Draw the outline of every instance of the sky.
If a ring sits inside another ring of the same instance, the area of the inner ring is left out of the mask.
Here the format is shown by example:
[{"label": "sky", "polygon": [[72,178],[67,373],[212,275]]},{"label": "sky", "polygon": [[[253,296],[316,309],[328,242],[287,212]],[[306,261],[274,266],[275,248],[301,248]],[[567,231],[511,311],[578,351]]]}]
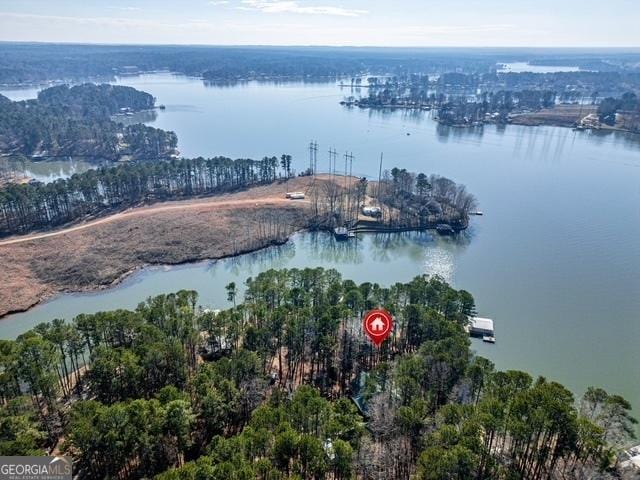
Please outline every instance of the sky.
[{"label": "sky", "polygon": [[312,0],[9,0],[0,0],[0,41],[160,44],[253,45],[426,46],[467,46],[562,47],[640,47],[640,0]]}]

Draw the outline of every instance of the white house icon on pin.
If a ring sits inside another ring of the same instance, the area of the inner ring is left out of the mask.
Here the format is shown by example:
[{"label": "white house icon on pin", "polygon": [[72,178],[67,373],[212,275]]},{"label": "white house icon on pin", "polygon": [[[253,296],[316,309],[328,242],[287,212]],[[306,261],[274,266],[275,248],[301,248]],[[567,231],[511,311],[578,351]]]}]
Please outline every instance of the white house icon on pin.
[{"label": "white house icon on pin", "polygon": [[377,316],[372,322],[371,320],[370,326],[372,331],[379,332],[384,331],[385,327],[386,326],[384,321],[382,320],[380,316]]}]

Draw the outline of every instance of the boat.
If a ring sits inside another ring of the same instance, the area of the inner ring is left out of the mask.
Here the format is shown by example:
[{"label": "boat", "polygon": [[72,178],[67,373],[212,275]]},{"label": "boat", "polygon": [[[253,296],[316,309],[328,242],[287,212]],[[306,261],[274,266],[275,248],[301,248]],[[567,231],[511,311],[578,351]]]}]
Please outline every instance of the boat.
[{"label": "boat", "polygon": [[496,341],[494,336],[492,336],[486,335],[482,337],[483,342],[489,343],[493,343],[492,344]]},{"label": "boat", "polygon": [[338,240],[345,240],[349,238],[349,232],[347,228],[345,227],[336,227],[334,230],[334,235],[337,241]]},{"label": "boat", "polygon": [[473,212],[473,215],[479,216],[483,216],[483,212],[481,211],[475,211],[477,212]]}]

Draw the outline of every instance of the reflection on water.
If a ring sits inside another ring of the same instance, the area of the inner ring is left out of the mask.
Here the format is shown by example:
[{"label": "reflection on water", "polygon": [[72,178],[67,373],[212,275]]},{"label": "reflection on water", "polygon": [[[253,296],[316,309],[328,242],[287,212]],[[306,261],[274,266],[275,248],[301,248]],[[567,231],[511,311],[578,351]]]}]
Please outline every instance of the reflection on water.
[{"label": "reflection on water", "polygon": [[576,135],[581,135],[587,137],[589,141],[599,145],[606,145],[608,144],[616,146],[623,146],[629,148],[637,149],[640,148],[640,134],[634,134],[626,132],[601,130],[590,130],[577,132]]},{"label": "reflection on water", "polygon": [[321,76],[317,77],[306,77],[297,79],[287,78],[267,78],[245,79],[203,79],[202,84],[208,88],[234,88],[247,86],[252,84],[266,86],[280,86],[303,85],[312,85],[316,84],[325,85],[329,84],[334,85],[341,83],[346,80],[339,77],[332,77]]},{"label": "reflection on water", "polygon": [[455,140],[465,137],[471,138],[482,139],[484,132],[484,126],[480,125],[481,126],[461,127],[454,127],[438,123],[436,130],[438,140],[447,142],[451,138]]},{"label": "reflection on water", "polygon": [[53,159],[33,161],[29,159],[23,158],[19,160],[15,157],[0,157],[0,172],[6,172],[17,181],[25,181],[30,179],[34,179],[44,183],[48,183],[61,178],[68,178],[77,173],[81,173],[105,164],[107,162],[93,159],[90,160],[77,157],[69,157],[65,159]]},{"label": "reflection on water", "polygon": [[413,277],[424,273],[437,274],[450,279],[455,257],[467,247],[463,237],[434,240],[430,233],[362,234],[356,239],[348,241],[336,241],[332,235],[320,232],[309,232],[294,235],[292,240],[283,245],[271,247],[245,255],[216,261],[209,261],[177,266],[154,266],[146,268],[128,278],[119,286],[109,290],[93,293],[61,295],[24,313],[12,315],[0,321],[0,338],[13,338],[39,323],[57,318],[71,319],[81,313],[88,313],[117,308],[133,308],[147,297],[182,289],[192,289],[198,291],[201,305],[219,308],[229,307],[224,286],[235,281],[242,293],[245,280],[269,269],[318,267],[339,269],[345,279],[351,279],[357,282],[375,282],[385,285],[407,281]]},{"label": "reflection on water", "polygon": [[500,65],[498,72],[525,73],[523,72],[538,73],[549,73],[572,72],[582,71],[578,66],[564,66],[542,65],[532,65],[527,62],[513,62],[511,63],[505,63]]},{"label": "reflection on water", "polygon": [[47,183],[51,182],[59,178],[68,178],[77,173],[81,173],[104,164],[104,161],[90,160],[80,158],[70,157],[67,159],[33,161],[29,160],[24,162],[24,175],[31,178]]}]

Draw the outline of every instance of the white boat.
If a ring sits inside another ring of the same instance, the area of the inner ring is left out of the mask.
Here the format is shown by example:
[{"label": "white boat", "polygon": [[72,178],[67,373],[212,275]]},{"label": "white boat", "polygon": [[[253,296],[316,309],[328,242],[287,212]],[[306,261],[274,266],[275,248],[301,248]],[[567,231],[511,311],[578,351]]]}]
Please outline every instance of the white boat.
[{"label": "white boat", "polygon": [[490,343],[495,343],[495,337],[486,335],[482,337],[483,342]]}]

